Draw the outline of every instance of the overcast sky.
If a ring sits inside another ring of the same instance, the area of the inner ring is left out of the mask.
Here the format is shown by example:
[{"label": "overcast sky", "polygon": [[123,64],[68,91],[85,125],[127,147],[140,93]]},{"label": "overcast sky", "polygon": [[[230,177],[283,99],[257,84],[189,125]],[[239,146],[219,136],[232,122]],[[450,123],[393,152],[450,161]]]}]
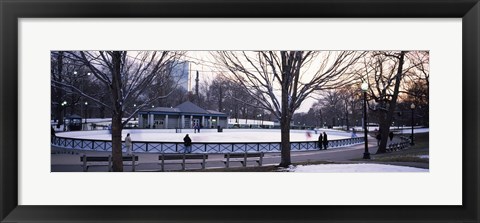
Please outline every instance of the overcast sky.
[{"label": "overcast sky", "polygon": [[[191,71],[191,90],[194,86],[195,72],[199,70],[199,74],[200,84],[204,81],[212,81],[217,75],[221,71],[229,72],[226,69],[217,67],[220,66],[211,55],[212,54],[209,53],[213,51],[188,51],[185,56],[185,60],[192,62],[190,67]],[[309,112],[308,111],[315,101],[314,99],[310,98],[304,101],[300,107],[295,113],[305,112]]]}]

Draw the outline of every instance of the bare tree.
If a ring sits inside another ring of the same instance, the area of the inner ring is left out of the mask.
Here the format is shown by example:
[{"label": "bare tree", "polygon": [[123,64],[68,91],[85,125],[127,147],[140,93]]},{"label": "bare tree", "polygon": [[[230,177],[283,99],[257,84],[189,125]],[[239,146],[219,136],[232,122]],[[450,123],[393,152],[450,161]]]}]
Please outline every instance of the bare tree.
[{"label": "bare tree", "polygon": [[[165,94],[159,93],[147,96],[145,94],[146,90],[152,88],[159,89],[170,83],[171,64],[176,62],[184,52],[154,51],[142,51],[138,52],[116,51],[77,51],[75,52],[67,52],[68,56],[79,63],[83,66],[87,67],[97,80],[103,84],[103,88],[108,89],[110,98],[111,104],[107,104],[103,101],[93,96],[89,95],[81,89],[77,87],[67,83],[52,80],[52,86],[59,87],[74,92],[88,98],[96,103],[104,106],[112,112],[112,147],[113,171],[123,171],[121,137],[121,133],[124,125],[141,109],[148,105],[152,102],[161,98],[167,97],[169,93]],[[127,108],[136,107],[131,113],[127,113]],[[126,120],[121,120],[126,116]]]},{"label": "bare tree", "polygon": [[[385,153],[389,132],[400,94],[405,87],[405,80],[414,73],[420,65],[418,60],[411,59],[410,56],[417,52],[409,52],[403,51],[397,52],[384,51],[380,52],[371,52],[364,60],[364,68],[361,73],[361,76],[369,83],[368,98],[373,101],[374,106],[369,106],[371,111],[375,112],[378,118],[380,127],[379,132],[381,139],[377,153]],[[422,66],[429,66],[425,64]]]},{"label": "bare tree", "polygon": [[215,56],[218,62],[225,68],[230,71],[230,75],[234,79],[254,98],[258,105],[250,105],[260,107],[275,115],[280,120],[281,128],[281,162],[278,166],[285,167],[291,164],[290,149],[290,125],[294,112],[299,108],[303,101],[315,93],[325,89],[331,89],[349,81],[350,68],[356,63],[363,53],[350,51],[329,51],[325,52],[313,51],[259,51],[255,52],[237,51],[219,51]]}]

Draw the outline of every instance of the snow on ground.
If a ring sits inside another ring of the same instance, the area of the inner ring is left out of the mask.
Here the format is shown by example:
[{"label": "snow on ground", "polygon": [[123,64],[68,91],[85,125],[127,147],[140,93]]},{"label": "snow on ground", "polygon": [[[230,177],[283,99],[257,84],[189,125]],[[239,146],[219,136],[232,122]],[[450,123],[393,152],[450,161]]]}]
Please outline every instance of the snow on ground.
[{"label": "snow on ground", "polygon": [[429,172],[428,169],[417,168],[411,167],[390,165],[378,164],[322,164],[320,165],[299,165],[295,167],[292,166],[286,170],[289,172],[314,172],[319,173],[317,172],[328,173],[339,173],[343,172],[347,173],[358,172],[368,172],[372,173],[381,172]]},{"label": "snow on ground", "polygon": [[[411,133],[411,126],[404,126],[402,127],[390,127],[390,130],[398,133],[407,134]],[[429,128],[424,128],[414,127],[414,133],[424,133],[429,132]],[[376,126],[370,126],[369,128],[368,126],[368,131],[371,132],[378,131],[380,127]],[[358,131],[363,131],[363,127],[359,126],[355,127],[354,128]]]},{"label": "snow on ground", "polygon": [[[280,130],[276,129],[225,129],[220,133],[212,129],[202,129],[200,133],[194,133],[192,129],[182,129],[182,133],[175,133],[175,129],[167,129],[163,130],[159,129],[125,129],[122,133],[122,140],[129,132],[131,137],[132,141],[147,141],[182,142],[186,134],[188,133],[193,142],[275,142],[280,142]],[[57,133],[57,136],[63,137],[89,139],[96,140],[111,140],[111,136],[107,130],[102,130],[98,131],[77,131]],[[301,130],[291,130],[290,137],[291,141],[317,141],[319,135],[313,131]],[[341,139],[346,138],[350,138],[351,134],[344,132],[326,130],[322,130],[321,132],[326,131],[329,140]]]},{"label": "snow on ground", "polygon": [[[429,132],[429,128],[414,128],[414,133],[424,133]],[[399,131],[399,133],[406,134],[412,133],[411,132],[411,128],[409,129],[404,129]]]}]

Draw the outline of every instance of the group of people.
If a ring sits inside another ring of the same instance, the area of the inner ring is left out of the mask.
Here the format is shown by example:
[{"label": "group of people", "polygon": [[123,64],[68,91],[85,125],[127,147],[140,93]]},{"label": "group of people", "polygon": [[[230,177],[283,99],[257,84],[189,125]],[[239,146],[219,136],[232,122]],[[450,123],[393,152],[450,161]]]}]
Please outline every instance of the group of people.
[{"label": "group of people", "polygon": [[198,133],[196,132],[200,133],[201,125],[199,124],[195,124],[193,125],[194,133]]},{"label": "group of people", "polygon": [[[380,145],[380,142],[382,137],[380,133],[378,132],[376,136],[377,141],[377,145]],[[389,136],[390,141],[392,141],[394,136],[394,134],[395,133],[391,132],[390,131]]]},{"label": "group of people", "polygon": [[[319,150],[326,150],[328,146],[328,137],[325,131],[324,133],[320,133],[318,140],[318,144]],[[183,138],[184,144],[184,153],[191,153],[192,151],[192,147],[191,149],[192,144],[192,140],[189,136],[189,134],[185,134],[187,135]],[[125,142],[127,155],[132,155],[132,141],[130,137],[130,133],[129,132],[125,138]],[[379,132],[376,137],[378,145],[380,144],[381,136]],[[389,134],[390,141],[392,141],[394,135],[392,131]],[[200,132],[200,127],[196,125],[197,126],[194,126],[196,131]],[[54,131],[52,131],[52,135],[54,135]],[[354,132],[353,131],[352,135],[356,133]]]},{"label": "group of people", "polygon": [[328,145],[328,140],[327,135],[324,131],[323,134],[321,132],[318,139],[318,144],[319,150],[322,150],[323,147],[323,150],[326,150]]}]

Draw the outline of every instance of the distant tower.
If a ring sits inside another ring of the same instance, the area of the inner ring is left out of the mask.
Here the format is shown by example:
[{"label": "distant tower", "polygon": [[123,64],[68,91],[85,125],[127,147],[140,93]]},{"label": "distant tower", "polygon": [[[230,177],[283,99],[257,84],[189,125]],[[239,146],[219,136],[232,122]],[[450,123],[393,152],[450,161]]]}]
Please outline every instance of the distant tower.
[{"label": "distant tower", "polygon": [[196,71],[195,87],[195,97],[197,100],[199,93],[198,94],[199,89],[199,73],[200,72]]}]

